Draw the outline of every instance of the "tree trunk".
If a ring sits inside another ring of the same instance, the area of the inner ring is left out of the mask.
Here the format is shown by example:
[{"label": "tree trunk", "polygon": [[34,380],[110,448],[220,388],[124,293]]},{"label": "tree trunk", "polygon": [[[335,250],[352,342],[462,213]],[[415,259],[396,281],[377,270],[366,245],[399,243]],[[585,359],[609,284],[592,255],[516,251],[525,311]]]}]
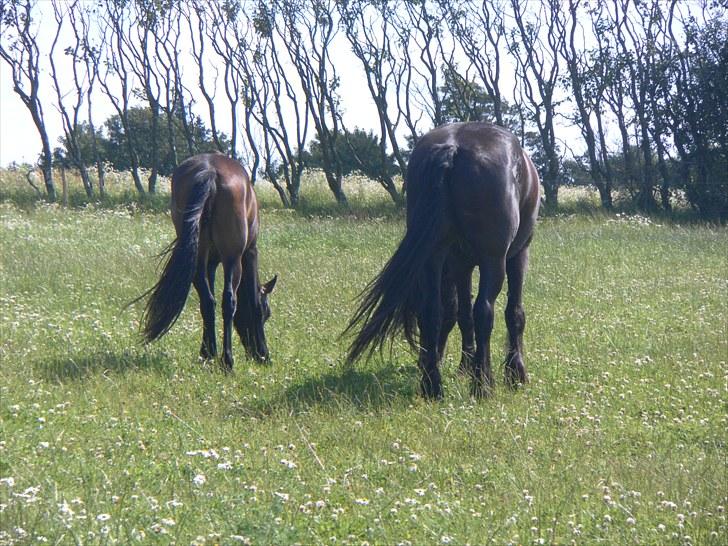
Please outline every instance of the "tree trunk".
[{"label": "tree trunk", "polygon": [[598,184],[597,187],[599,193],[602,206],[605,210],[610,210],[613,208],[613,204],[612,197],[610,189],[604,184]]},{"label": "tree trunk", "polygon": [[66,175],[66,171],[65,167],[61,167],[60,172],[61,170],[62,190],[62,203],[64,207],[68,207],[68,187]]},{"label": "tree trunk", "polygon": [[48,136],[44,126],[40,127],[43,151],[42,170],[47,193],[50,201],[55,202],[57,197],[56,195],[56,191],[53,179],[52,160],[52,154]]},{"label": "tree trunk", "polygon": [[86,167],[82,161],[77,161],[77,167],[79,171],[86,194],[89,199],[93,199],[93,186]]},{"label": "tree trunk", "polygon": [[328,185],[330,189],[334,195],[338,204],[347,207],[349,206],[348,200],[343,190],[341,180],[333,175],[332,173],[326,172],[325,174]]},{"label": "tree trunk", "polygon": [[555,211],[558,207],[558,185],[550,182],[544,178],[543,182],[545,202],[545,208],[550,211]]}]

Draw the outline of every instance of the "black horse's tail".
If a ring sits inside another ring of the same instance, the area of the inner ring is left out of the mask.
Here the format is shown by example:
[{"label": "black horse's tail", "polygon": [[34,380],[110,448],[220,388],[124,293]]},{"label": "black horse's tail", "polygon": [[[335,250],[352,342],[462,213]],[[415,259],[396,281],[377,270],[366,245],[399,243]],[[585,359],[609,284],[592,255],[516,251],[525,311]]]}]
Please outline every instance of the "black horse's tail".
[{"label": "black horse's tail", "polygon": [[416,180],[420,187],[417,198],[408,214],[409,218],[406,234],[393,255],[378,275],[369,283],[360,296],[361,300],[358,308],[342,335],[346,335],[360,325],[360,331],[349,347],[347,362],[352,363],[366,353],[369,358],[377,348],[382,349],[385,342],[403,331],[408,342],[415,350],[416,315],[422,300],[420,293],[422,271],[441,240],[447,212],[447,198],[445,182],[457,148],[452,143],[429,147],[426,157],[416,158],[414,153],[409,166],[408,180]]},{"label": "black horse's tail", "polygon": [[209,167],[194,173],[194,183],[191,188],[182,219],[182,226],[177,238],[166,250],[163,254],[169,254],[160,278],[156,284],[142,296],[150,295],[142,318],[144,339],[148,342],[154,341],[166,334],[179,317],[185,304],[196,269],[199,238],[201,225],[205,212],[210,209],[208,203],[215,195],[217,172]]}]

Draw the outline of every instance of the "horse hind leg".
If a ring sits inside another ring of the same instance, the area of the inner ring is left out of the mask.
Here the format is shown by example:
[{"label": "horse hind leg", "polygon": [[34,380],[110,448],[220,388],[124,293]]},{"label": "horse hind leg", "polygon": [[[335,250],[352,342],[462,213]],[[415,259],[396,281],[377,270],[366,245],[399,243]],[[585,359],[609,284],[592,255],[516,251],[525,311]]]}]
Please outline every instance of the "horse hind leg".
[{"label": "horse hind leg", "polygon": [[508,299],[505,311],[505,316],[508,332],[508,345],[505,366],[505,383],[511,387],[527,383],[528,377],[523,358],[523,343],[522,338],[525,327],[526,317],[522,302],[522,288],[528,260],[528,249],[524,247],[522,251],[508,260],[506,266],[508,281]]},{"label": "horse hind leg", "polygon": [[442,277],[441,290],[441,300],[442,304],[441,311],[442,315],[438,344],[438,356],[441,361],[444,356],[449,335],[456,322],[458,303],[457,294],[454,281],[446,270]]},{"label": "horse hind leg", "polygon": [[203,321],[203,337],[200,352],[200,356],[204,359],[211,359],[217,357],[217,349],[215,329],[215,309],[216,305],[214,295],[214,276],[217,263],[213,262],[207,262],[207,258],[203,258],[198,261],[197,267],[193,281],[193,284],[199,296],[200,307],[200,311]]},{"label": "horse hind leg", "polygon": [[473,361],[473,377],[472,392],[475,397],[482,397],[490,395],[494,384],[491,363],[490,343],[494,320],[494,307],[495,301],[502,287],[505,276],[505,265],[502,260],[489,260],[488,262],[480,264],[480,282],[478,295],[475,302],[474,311],[474,321],[476,344],[476,349]]},{"label": "horse hind leg", "polygon": [[472,295],[472,268],[467,268],[458,276],[457,282],[458,317],[457,318],[458,326],[461,333],[461,359],[459,367],[460,373],[470,376],[473,374],[473,359],[475,351],[475,338]]},{"label": "horse hind leg", "polygon": [[233,319],[237,306],[237,294],[242,275],[242,264],[240,255],[233,258],[229,258],[223,262],[224,276],[223,305],[223,366],[226,371],[232,371],[233,366],[232,339]]},{"label": "horse hind leg", "polygon": [[440,338],[440,332],[442,325],[442,303],[441,299],[443,259],[435,256],[426,267],[423,281],[423,304],[418,316],[418,325],[420,333],[420,347],[418,363],[422,374],[421,383],[421,390],[424,397],[430,399],[442,399],[443,393],[439,368],[440,355],[438,354]]}]

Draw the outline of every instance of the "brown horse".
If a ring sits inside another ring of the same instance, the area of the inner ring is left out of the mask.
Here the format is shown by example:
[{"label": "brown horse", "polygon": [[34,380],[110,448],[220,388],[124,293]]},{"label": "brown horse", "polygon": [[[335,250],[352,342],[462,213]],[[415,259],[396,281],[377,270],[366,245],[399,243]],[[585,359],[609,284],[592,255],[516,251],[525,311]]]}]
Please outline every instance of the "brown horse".
[{"label": "brown horse", "polygon": [[[344,333],[362,327],[349,348],[348,361],[353,362],[365,353],[370,354],[402,330],[413,349],[419,349],[422,393],[429,398],[442,398],[441,376],[438,368],[450,331],[457,320],[462,336],[462,368],[472,372],[473,392],[476,396],[488,395],[493,385],[490,352],[490,340],[494,319],[494,302],[508,276],[508,300],[505,311],[509,340],[505,370],[506,382],[511,385],[528,381],[522,353],[522,337],[525,325],[525,315],[522,304],[522,287],[528,259],[528,251],[539,209],[539,179],[535,167],[514,136],[504,128],[481,122],[451,124],[437,128],[419,140],[412,153],[407,172],[407,227],[405,236],[384,269],[366,288],[359,306]],[[479,291],[473,307],[471,292],[472,272],[477,265],[480,274]],[[414,342],[417,329],[419,333],[419,345]]]},{"label": "brown horse", "polygon": [[229,371],[233,365],[231,340],[233,324],[248,355],[260,361],[266,360],[270,357],[263,326],[270,315],[268,296],[275,286],[277,276],[261,286],[259,282],[257,240],[259,225],[257,200],[247,173],[239,163],[220,154],[201,154],[187,159],[174,170],[171,186],[171,214],[177,237],[166,251],[169,255],[160,279],[145,295],[150,294],[143,319],[143,335],[148,342],[163,336],[173,325],[182,311],[192,283],[198,292],[203,323],[203,336],[200,354],[204,358],[216,358],[214,279],[217,266],[222,263],[224,272],[223,309],[223,365]]}]

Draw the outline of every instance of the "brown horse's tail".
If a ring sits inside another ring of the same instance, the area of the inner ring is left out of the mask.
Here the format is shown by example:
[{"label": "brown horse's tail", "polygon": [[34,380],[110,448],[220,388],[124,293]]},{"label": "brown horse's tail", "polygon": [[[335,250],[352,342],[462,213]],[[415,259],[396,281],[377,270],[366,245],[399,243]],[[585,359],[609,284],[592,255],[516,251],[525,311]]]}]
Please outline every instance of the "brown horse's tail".
[{"label": "brown horse's tail", "polygon": [[179,317],[185,304],[196,269],[199,238],[201,225],[205,214],[210,208],[208,204],[215,196],[217,171],[208,167],[194,174],[194,183],[190,189],[187,203],[182,218],[181,230],[177,238],[162,255],[169,254],[160,278],[156,284],[142,296],[150,295],[142,318],[144,339],[148,342],[154,341],[166,334]]},{"label": "brown horse's tail", "polygon": [[422,271],[441,239],[444,228],[447,202],[445,184],[447,172],[451,167],[457,149],[455,145],[446,144],[430,148],[426,157],[412,157],[409,167],[408,180],[415,180],[422,188],[408,215],[409,219],[406,234],[393,255],[378,275],[369,283],[360,296],[360,304],[342,335],[346,335],[360,325],[361,329],[349,347],[347,362],[352,363],[365,354],[370,357],[377,348],[382,349],[386,341],[394,338],[402,330],[411,347],[416,350],[416,316],[422,302],[420,291]]}]

